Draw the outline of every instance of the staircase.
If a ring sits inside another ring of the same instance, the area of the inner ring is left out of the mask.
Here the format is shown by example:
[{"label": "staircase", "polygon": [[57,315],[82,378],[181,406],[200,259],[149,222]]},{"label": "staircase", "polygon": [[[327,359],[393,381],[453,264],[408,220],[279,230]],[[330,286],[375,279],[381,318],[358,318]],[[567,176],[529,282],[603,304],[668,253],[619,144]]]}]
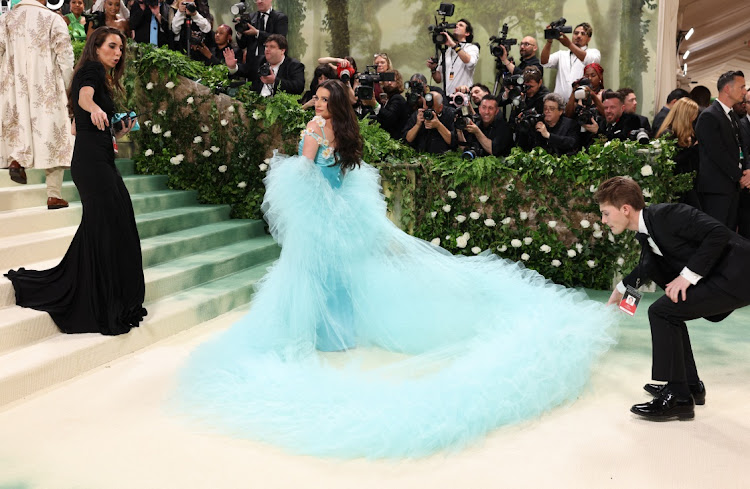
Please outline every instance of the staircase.
[{"label": "staircase", "polygon": [[141,241],[146,288],[145,305],[149,313],[142,324],[127,334],[113,337],[96,334],[65,335],[61,333],[46,313],[16,306],[13,288],[9,280],[1,275],[11,268],[45,269],[56,265],[65,253],[80,221],[82,209],[75,187],[67,170],[61,195],[71,203],[69,209],[47,210],[44,170],[27,170],[28,185],[19,185],[11,181],[7,171],[0,171],[0,406],[56,384],[248,303],[254,291],[253,286],[278,256],[280,249],[264,231],[264,222],[253,220],[229,220],[229,206],[197,204],[195,192],[166,189],[167,176],[134,175],[134,162],[123,159],[116,162],[131,196]]}]

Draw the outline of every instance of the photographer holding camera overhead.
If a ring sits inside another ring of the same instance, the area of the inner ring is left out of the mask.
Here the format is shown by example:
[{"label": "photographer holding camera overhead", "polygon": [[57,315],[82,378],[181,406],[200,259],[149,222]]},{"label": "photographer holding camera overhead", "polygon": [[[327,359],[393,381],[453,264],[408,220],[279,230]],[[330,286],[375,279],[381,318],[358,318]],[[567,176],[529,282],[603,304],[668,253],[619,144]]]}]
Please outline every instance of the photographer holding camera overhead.
[{"label": "photographer holding camera overhead", "polygon": [[411,116],[405,127],[406,133],[404,139],[413,147],[419,151],[434,154],[441,154],[451,150],[453,143],[452,132],[454,128],[455,111],[448,107],[444,107],[442,95],[436,92],[429,92],[422,97],[422,108],[417,109]]},{"label": "photographer holding camera overhead", "polygon": [[260,66],[260,60],[265,55],[264,46],[269,36],[273,34],[279,34],[286,38],[288,34],[288,18],[283,12],[276,10],[272,7],[272,0],[255,0],[257,11],[252,13],[248,13],[244,2],[233,4],[230,10],[235,17],[235,28],[238,48],[247,50],[245,62],[248,66],[249,72],[255,72]]},{"label": "photographer holding camera overhead", "polygon": [[301,95],[305,87],[304,65],[299,61],[286,55],[288,45],[285,37],[279,34],[271,34],[266,40],[264,48],[265,55],[261,60],[260,65],[255,72],[247,71],[252,68],[250,63],[238,63],[232,50],[228,48],[224,50],[226,64],[229,69],[230,76],[237,75],[246,77],[252,84],[252,90],[265,97],[273,96],[280,89],[291,94]]},{"label": "photographer holding camera overhead", "polygon": [[134,40],[139,43],[149,43],[158,47],[165,46],[171,46],[172,42],[171,21],[172,9],[161,0],[137,0],[130,13],[130,26],[134,33]]},{"label": "photographer holding camera overhead", "polygon": [[[174,34],[174,48],[179,51],[187,53],[188,45],[198,45],[204,42],[207,34],[211,32],[211,22],[199,12],[196,3],[185,0],[179,0],[178,9],[173,18],[172,23],[172,31]],[[191,58],[193,54],[191,47]]]},{"label": "photographer holding camera overhead", "polygon": [[[452,25],[444,22],[435,26],[430,26],[434,43],[439,54],[427,60],[427,67],[432,71],[432,77],[438,84],[444,83],[446,96],[456,91],[459,86],[473,86],[473,76],[479,55],[479,47],[473,43],[473,29],[469,21],[461,18],[455,25],[452,35],[445,31]],[[453,4],[441,4],[438,12],[446,17],[453,14]],[[445,71],[446,80],[443,79],[443,71]]]},{"label": "photographer holding camera overhead", "polygon": [[513,144],[512,132],[501,111],[497,99],[493,96],[488,94],[483,97],[477,110],[478,116],[470,117],[464,107],[460,108],[454,124],[456,132],[458,146],[465,146],[464,157],[470,159],[479,156],[503,156],[508,155]]},{"label": "photographer holding camera overhead", "polygon": [[[572,33],[572,42],[564,33],[571,33],[571,28],[565,25],[566,19],[562,18],[551,23],[544,31],[546,42],[541,54],[541,63],[546,68],[556,68],[557,72],[554,92],[560,94],[564,100],[568,100],[573,89],[571,84],[584,76],[584,67],[589,64],[602,62],[600,51],[587,47],[593,33],[591,25],[585,22],[576,26]],[[560,50],[550,55],[552,44],[555,39],[559,42],[569,50]]]}]

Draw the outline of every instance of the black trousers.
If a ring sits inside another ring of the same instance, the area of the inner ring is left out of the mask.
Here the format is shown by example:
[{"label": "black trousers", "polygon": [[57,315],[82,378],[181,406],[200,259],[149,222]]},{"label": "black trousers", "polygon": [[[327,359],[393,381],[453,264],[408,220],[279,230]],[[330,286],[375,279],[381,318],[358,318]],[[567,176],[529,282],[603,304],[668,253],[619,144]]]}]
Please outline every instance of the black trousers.
[{"label": "black trousers", "polygon": [[740,194],[739,201],[738,234],[746,238],[750,238],[750,190],[746,189],[743,189]]},{"label": "black trousers", "polygon": [[737,231],[737,226],[739,210],[739,199],[740,195],[738,186],[737,190],[727,194],[699,193],[699,197],[702,211],[726,225],[731,231]]},{"label": "black trousers", "polygon": [[718,322],[726,318],[732,311],[750,304],[750,299],[734,297],[716,286],[708,279],[688,288],[686,292],[687,301],[682,301],[681,296],[677,303],[672,302],[665,294],[650,306],[648,312],[652,337],[652,379],[661,381],[697,383],[699,379],[687,328],[686,321],[699,318],[704,318],[713,322]]}]

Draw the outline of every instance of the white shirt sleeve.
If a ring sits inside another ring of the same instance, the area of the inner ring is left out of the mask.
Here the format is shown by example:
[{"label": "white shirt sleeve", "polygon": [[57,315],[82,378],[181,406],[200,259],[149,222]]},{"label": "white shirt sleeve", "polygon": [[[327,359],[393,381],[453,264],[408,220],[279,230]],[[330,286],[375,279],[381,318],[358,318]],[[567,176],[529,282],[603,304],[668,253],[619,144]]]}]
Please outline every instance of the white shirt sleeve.
[{"label": "white shirt sleeve", "polygon": [[601,54],[599,50],[595,49],[586,49],[586,55],[583,62],[584,65],[587,65],[591,63],[601,63]]},{"label": "white shirt sleeve", "polygon": [[624,294],[626,291],[627,290],[623,282],[621,280],[616,286],[616,290],[622,294]]},{"label": "white shirt sleeve", "polygon": [[[179,36],[182,26],[185,21],[185,13],[178,10],[175,14],[172,21],[172,30],[175,35]],[[178,39],[180,38],[175,38]]]},{"label": "white shirt sleeve", "polygon": [[550,56],[547,63],[543,64],[543,67],[548,68],[557,68],[559,64],[560,52],[559,50],[554,53],[550,54]]},{"label": "white shirt sleeve", "polygon": [[479,51],[479,47],[472,43],[468,44],[465,44],[463,49],[470,55],[470,59],[468,63],[465,63],[467,67],[474,67],[478,61]]},{"label": "white shirt sleeve", "polygon": [[211,31],[211,26],[210,22],[199,13],[196,13],[192,18],[193,22],[197,25],[202,33],[207,33]]},{"label": "white shirt sleeve", "polygon": [[680,273],[680,275],[688,280],[692,285],[697,285],[698,281],[702,279],[702,276],[699,275],[692,271],[686,267],[684,267]]}]

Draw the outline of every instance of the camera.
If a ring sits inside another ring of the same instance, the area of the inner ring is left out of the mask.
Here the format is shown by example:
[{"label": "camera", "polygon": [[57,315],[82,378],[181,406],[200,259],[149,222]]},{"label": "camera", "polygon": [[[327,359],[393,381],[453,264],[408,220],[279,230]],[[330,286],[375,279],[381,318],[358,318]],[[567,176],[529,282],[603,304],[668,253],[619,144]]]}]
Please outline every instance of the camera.
[{"label": "camera", "polygon": [[575,107],[574,118],[580,126],[591,124],[593,119],[597,122],[598,113],[595,107],[591,105],[576,105]]},{"label": "camera", "polygon": [[629,136],[630,139],[636,141],[640,144],[648,144],[650,141],[649,132],[644,128],[638,128],[638,129],[630,131]]},{"label": "camera", "polygon": [[457,91],[447,97],[450,99],[450,104],[457,108],[465,106],[468,106],[469,98],[468,94],[461,92]]},{"label": "camera", "polygon": [[265,62],[259,66],[258,73],[259,77],[266,77],[271,75],[271,67],[269,63]]},{"label": "camera", "polygon": [[503,86],[509,90],[507,94],[507,99],[511,101],[515,106],[519,106],[522,101],[521,99],[523,94],[525,94],[527,87],[524,82],[524,78],[522,74],[511,74],[507,72],[503,74],[502,82]]},{"label": "camera", "polygon": [[561,18],[550,23],[548,28],[544,30],[544,36],[545,40],[558,39],[564,33],[572,33],[572,27],[564,25],[567,23],[566,18]]},{"label": "camera", "polygon": [[409,91],[406,95],[406,100],[408,105],[412,111],[417,109],[417,108],[421,107],[421,100],[424,95],[424,86],[421,82],[417,81],[410,82],[405,82],[405,88]]},{"label": "camera", "polygon": [[238,93],[240,87],[246,83],[240,80],[235,80],[230,82],[229,81],[229,85],[220,84],[215,87],[214,92],[216,95],[223,94],[227,95],[231,97],[236,97]]},{"label": "camera", "polygon": [[195,3],[193,2],[182,2],[183,5],[185,5],[187,12],[193,13],[197,12],[197,7]]},{"label": "camera", "polygon": [[371,100],[373,97],[373,87],[375,83],[382,81],[395,81],[395,73],[377,73],[375,66],[367,66],[364,73],[361,73],[358,77],[360,84],[355,90],[355,96],[361,100]]},{"label": "camera", "polygon": [[[433,43],[437,45],[444,45],[447,39],[446,36],[441,33],[446,32],[450,29],[454,29],[457,25],[454,23],[449,23],[445,22],[445,18],[454,15],[454,5],[450,3],[441,3],[435,17],[435,25],[428,25],[428,30],[432,35]],[[442,21],[438,23],[437,16],[442,16]]]},{"label": "camera", "polygon": [[190,35],[191,39],[190,43],[194,46],[198,46],[204,43],[207,35],[199,30],[191,30]]},{"label": "camera", "polygon": [[465,148],[462,153],[462,158],[471,160],[476,158],[481,155],[482,151],[478,146],[473,144]]},{"label": "camera", "polygon": [[465,130],[470,122],[477,124],[479,120],[476,115],[472,116],[470,113],[468,106],[462,106],[456,114],[454,121],[454,128],[457,130]]},{"label": "camera", "polygon": [[246,13],[246,7],[245,3],[242,2],[233,4],[230,8],[230,13],[234,16],[235,30],[240,35],[249,29],[251,20],[251,14]]},{"label": "camera", "polygon": [[519,132],[524,133],[529,133],[535,130],[536,126],[538,122],[542,122],[544,118],[543,114],[538,114],[535,108],[531,108],[521,112],[520,116],[517,121],[516,124]]},{"label": "camera", "polygon": [[587,91],[582,87],[591,87],[591,81],[586,77],[582,77],[571,84],[574,89],[575,99],[578,100],[585,100],[589,98]]},{"label": "camera", "polygon": [[348,66],[344,68],[339,65],[337,68],[337,77],[344,83],[350,83],[351,78],[355,73],[353,66]]},{"label": "camera", "polygon": [[503,25],[499,36],[491,36],[489,39],[489,45],[491,54],[497,58],[502,57],[503,53],[501,46],[504,46],[506,53],[509,53],[510,47],[517,44],[517,39],[507,39],[508,29],[508,23],[503,24]]},{"label": "camera", "polygon": [[430,92],[424,95],[425,105],[428,107],[424,110],[423,115],[425,120],[432,120],[435,118],[436,114],[433,108],[434,104],[433,96]]}]

